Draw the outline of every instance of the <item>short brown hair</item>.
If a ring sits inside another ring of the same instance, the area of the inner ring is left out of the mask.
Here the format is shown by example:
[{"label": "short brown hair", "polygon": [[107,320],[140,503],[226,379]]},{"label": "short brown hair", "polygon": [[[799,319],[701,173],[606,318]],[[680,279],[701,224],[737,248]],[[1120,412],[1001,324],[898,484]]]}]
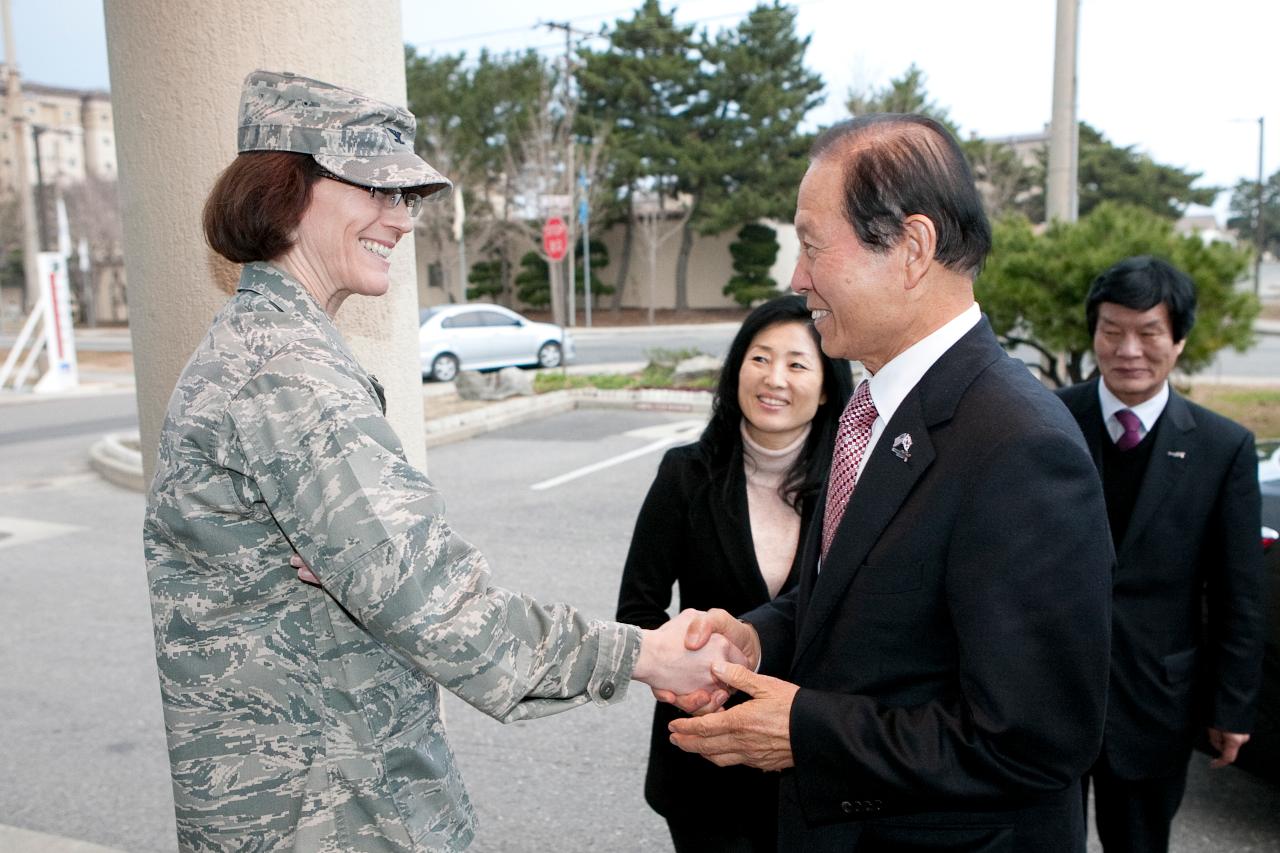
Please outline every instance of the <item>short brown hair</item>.
[{"label": "short brown hair", "polygon": [[311,188],[319,176],[319,167],[311,156],[299,153],[272,151],[253,151],[239,154],[221,174],[206,200],[203,213],[203,226],[207,242],[218,254],[235,263],[273,260],[292,247],[292,236],[310,200]]}]

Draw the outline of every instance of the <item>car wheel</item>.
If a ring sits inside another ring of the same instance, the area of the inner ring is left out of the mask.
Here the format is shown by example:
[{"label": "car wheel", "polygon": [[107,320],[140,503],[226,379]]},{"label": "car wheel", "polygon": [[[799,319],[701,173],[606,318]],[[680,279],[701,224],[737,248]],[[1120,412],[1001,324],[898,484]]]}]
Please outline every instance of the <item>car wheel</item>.
[{"label": "car wheel", "polygon": [[542,368],[551,368],[560,367],[562,360],[562,350],[560,344],[553,341],[550,341],[543,344],[539,349],[537,355],[538,366]]},{"label": "car wheel", "polygon": [[459,369],[458,359],[454,355],[447,353],[439,354],[432,362],[430,376],[434,381],[447,382],[455,379]]}]

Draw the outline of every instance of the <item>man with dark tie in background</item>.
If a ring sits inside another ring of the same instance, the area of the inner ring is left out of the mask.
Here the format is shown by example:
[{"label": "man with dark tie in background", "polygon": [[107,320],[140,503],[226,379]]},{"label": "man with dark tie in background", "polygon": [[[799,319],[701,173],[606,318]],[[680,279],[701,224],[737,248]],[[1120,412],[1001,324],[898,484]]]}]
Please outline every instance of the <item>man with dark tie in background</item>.
[{"label": "man with dark tie in background", "polygon": [[1094,280],[1085,307],[1100,377],[1058,392],[1080,425],[1102,477],[1117,562],[1114,579],[1111,675],[1103,752],[1085,780],[1093,786],[1097,828],[1108,853],[1167,851],[1171,821],[1182,799],[1193,741],[1202,725],[1217,756],[1211,767],[1230,765],[1251,732],[1264,642],[1262,554],[1258,538],[1260,503],[1254,437],[1242,426],[1188,401],[1171,388],[1168,379],[1195,320],[1196,294],[1190,277],[1162,260],[1138,256],[1119,263]]}]

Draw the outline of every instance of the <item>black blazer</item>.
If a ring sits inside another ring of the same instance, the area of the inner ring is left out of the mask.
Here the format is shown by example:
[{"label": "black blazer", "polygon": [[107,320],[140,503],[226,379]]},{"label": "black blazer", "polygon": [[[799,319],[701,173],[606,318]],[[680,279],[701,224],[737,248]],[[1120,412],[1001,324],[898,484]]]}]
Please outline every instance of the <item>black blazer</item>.
[{"label": "black blazer", "polygon": [[[653,629],[667,621],[673,585],[678,585],[680,609],[721,607],[736,615],[769,601],[769,593],[758,566],[749,523],[745,476],[740,446],[726,471],[712,472],[697,444],[674,448],[666,453],[638,516],[621,583],[617,620]],[[669,818],[706,820],[710,814],[737,821],[754,814],[771,820],[776,810],[777,776],[746,767],[719,768],[700,756],[680,750],[669,742],[668,722],[684,714],[670,704],[656,704],[645,787],[646,801],[659,813]],[[801,538],[812,512],[802,514]],[[783,590],[794,586],[795,564]]]},{"label": "black blazer", "polygon": [[[1253,434],[1238,424],[1189,401],[1171,389],[1123,542],[1118,544],[1113,596],[1111,679],[1103,750],[1114,772],[1123,778],[1138,779],[1166,775],[1185,763],[1196,732],[1203,724],[1242,734],[1251,731],[1264,642],[1264,564],[1258,537],[1260,502]],[[1103,422],[1096,379],[1058,392],[1081,427],[1094,460],[1105,481],[1101,448],[1110,439]]]},{"label": "black blazer", "polygon": [[[943,850],[1084,851],[1085,838],[1078,780],[1097,755],[1102,735],[1108,652],[1111,550],[1101,484],[1078,429],[1061,403],[1002,350],[984,319],[941,357],[902,402],[879,439],[838,528],[827,560],[817,574],[820,523],[815,522],[805,543],[798,589],[745,616],[760,632],[765,658],[761,669],[799,684],[790,719],[795,767],[781,774],[780,849],[814,851]],[[906,433],[913,440],[906,460],[891,452],[894,439]]]}]

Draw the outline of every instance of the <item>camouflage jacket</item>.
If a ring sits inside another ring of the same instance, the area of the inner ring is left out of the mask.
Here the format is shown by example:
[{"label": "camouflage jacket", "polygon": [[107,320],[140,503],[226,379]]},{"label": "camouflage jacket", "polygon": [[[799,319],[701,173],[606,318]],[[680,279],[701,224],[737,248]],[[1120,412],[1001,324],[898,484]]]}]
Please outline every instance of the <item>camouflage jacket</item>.
[{"label": "camouflage jacket", "polygon": [[[622,699],[639,649],[638,628],[586,620],[568,605],[544,605],[491,585],[486,558],[449,529],[440,493],[408,462],[384,414],[380,387],[357,363],[326,314],[298,283],[267,264],[251,264],[176,383],[159,443],[158,467],[148,495],[144,538],[180,845],[183,850],[401,851],[462,849],[474,834],[474,815],[443,731],[440,686],[497,720],[512,721]],[[323,589],[301,583],[288,564],[296,550],[322,581]]]}]

